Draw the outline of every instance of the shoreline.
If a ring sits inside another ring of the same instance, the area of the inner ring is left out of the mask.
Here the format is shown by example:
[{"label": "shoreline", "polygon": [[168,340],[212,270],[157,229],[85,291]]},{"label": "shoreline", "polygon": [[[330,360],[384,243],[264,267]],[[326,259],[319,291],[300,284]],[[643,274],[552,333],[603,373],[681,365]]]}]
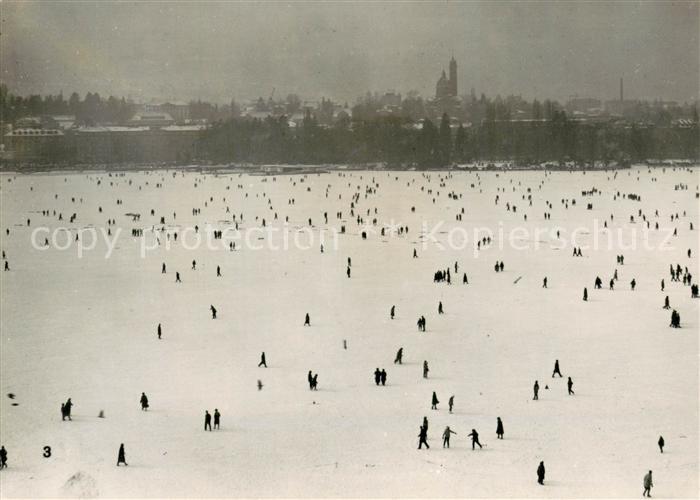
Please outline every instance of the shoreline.
[{"label": "shoreline", "polygon": [[593,166],[553,165],[538,165],[516,166],[506,163],[498,164],[491,162],[480,165],[470,164],[435,167],[391,166],[376,163],[358,164],[331,164],[309,165],[278,164],[274,165],[232,164],[228,165],[192,164],[187,165],[165,164],[116,164],[112,165],[102,164],[92,165],[88,164],[72,165],[0,166],[0,174],[19,174],[102,173],[115,173],[161,171],[190,171],[203,173],[242,174],[267,176],[274,175],[317,174],[337,171],[438,172],[506,172],[529,171],[553,171],[590,172],[617,170],[628,170],[632,168],[700,168],[700,161],[680,160],[665,160],[673,163],[666,164],[661,161],[650,163],[641,163],[626,165]]}]

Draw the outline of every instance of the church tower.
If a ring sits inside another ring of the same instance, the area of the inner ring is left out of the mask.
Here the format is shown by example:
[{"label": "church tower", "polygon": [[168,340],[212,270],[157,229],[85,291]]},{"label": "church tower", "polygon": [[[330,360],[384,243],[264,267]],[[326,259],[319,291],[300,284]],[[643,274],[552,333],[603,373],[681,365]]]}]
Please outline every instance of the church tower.
[{"label": "church tower", "polygon": [[457,97],[458,93],[457,74],[457,65],[456,60],[452,57],[449,64],[449,95],[453,97]]},{"label": "church tower", "polygon": [[449,96],[450,90],[450,83],[446,76],[444,69],[440,78],[437,83],[436,88],[436,99],[442,99]]}]

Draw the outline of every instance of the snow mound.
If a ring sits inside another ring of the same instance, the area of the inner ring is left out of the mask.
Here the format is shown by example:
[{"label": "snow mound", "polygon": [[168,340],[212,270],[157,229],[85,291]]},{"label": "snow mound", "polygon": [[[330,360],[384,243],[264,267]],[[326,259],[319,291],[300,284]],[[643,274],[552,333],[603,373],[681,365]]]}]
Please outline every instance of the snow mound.
[{"label": "snow mound", "polygon": [[65,497],[76,498],[95,498],[99,496],[99,492],[97,487],[97,483],[93,477],[83,472],[78,471],[69,478],[61,489],[62,493]]}]

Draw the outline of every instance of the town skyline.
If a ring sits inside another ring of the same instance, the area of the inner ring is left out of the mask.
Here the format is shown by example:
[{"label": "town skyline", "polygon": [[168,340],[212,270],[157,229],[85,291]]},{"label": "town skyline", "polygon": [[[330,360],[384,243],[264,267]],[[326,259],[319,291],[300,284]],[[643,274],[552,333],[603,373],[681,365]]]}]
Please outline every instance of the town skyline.
[{"label": "town skyline", "polygon": [[138,102],[199,99],[219,103],[292,94],[311,100],[325,98],[352,103],[368,92],[417,92],[428,99],[434,95],[436,81],[452,56],[458,63],[459,95],[468,95],[472,88],[489,96],[521,95],[526,99],[550,99],[566,102],[571,96],[616,99],[619,78],[624,78],[626,99],[691,101],[698,100],[698,3],[590,4],[514,3],[342,4],[207,4],[206,10],[189,3],[91,4],[64,2],[57,4],[4,2],[2,12],[3,42],[0,46],[2,80],[11,92],[22,95],[94,92],[130,98]]}]

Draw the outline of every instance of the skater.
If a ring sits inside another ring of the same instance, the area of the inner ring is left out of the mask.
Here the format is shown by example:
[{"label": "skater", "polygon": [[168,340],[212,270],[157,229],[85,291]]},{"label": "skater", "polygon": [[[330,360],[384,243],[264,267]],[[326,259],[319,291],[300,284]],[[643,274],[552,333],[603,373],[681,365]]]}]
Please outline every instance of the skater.
[{"label": "skater", "polygon": [[504,431],[504,429],[502,421],[500,417],[497,417],[497,429],[496,431],[497,435],[497,439],[503,439]]},{"label": "skater", "polygon": [[643,496],[650,497],[651,497],[650,493],[650,489],[653,487],[652,476],[652,472],[650,469],[649,472],[644,476],[643,483],[644,487]]},{"label": "skater", "polygon": [[431,409],[435,410],[439,409],[437,407],[437,404],[439,404],[439,400],[438,399],[435,391],[433,391],[431,405]]},{"label": "skater", "polygon": [[385,370],[386,369],[382,369],[380,375],[381,386],[385,386],[387,378],[387,374]]},{"label": "skater", "polygon": [[665,442],[663,436],[660,436],[658,441],[658,445],[660,449],[660,452],[663,453],[663,448],[665,444]]},{"label": "skater", "polygon": [[118,466],[123,463],[125,466],[129,466],[128,465],[125,460],[125,452],[124,445],[123,442],[120,446],[118,453],[118,457],[117,466]]},{"label": "skater", "polygon": [[538,400],[539,385],[537,379],[534,384],[533,389],[534,395],[533,400]]},{"label": "skater", "polygon": [[381,373],[378,367],[377,367],[374,373],[375,385],[378,387],[381,381]]},{"label": "skater", "polygon": [[192,270],[196,270],[196,260],[193,260],[192,263]]},{"label": "skater", "polygon": [[306,313],[305,318],[304,326],[310,326],[310,317],[308,313]]},{"label": "skater", "polygon": [[555,374],[558,374],[561,379],[562,375],[559,367],[559,363],[558,358],[555,362],[554,369],[552,374],[552,378],[554,378]]},{"label": "skater", "polygon": [[71,401],[71,397],[70,399],[69,397],[65,404],[62,405],[63,420],[65,420],[65,417],[72,421],[71,415],[71,411],[73,404]]},{"label": "skater", "polygon": [[666,296],[665,299],[663,309],[670,309],[670,301],[669,296]]},{"label": "skater", "polygon": [[636,286],[636,280],[633,278],[630,283],[631,289],[633,292]]},{"label": "skater", "polygon": [[472,429],[472,432],[467,436],[472,438],[472,447],[473,451],[475,449],[475,445],[479,445],[480,449],[483,448],[479,441],[477,431],[474,429]]},{"label": "skater", "polygon": [[162,263],[162,268],[161,272],[162,274],[166,274],[166,264],[164,263]]},{"label": "skater", "polygon": [[447,426],[444,431],[443,434],[443,448],[450,448],[450,437],[451,433],[456,435],[457,433],[451,430],[449,426]]},{"label": "skater", "polygon": [[439,301],[438,310],[438,314],[444,314],[443,305],[441,301]]},{"label": "skater", "polygon": [[160,322],[157,327],[157,333],[158,339],[161,339],[162,333],[162,328]]},{"label": "skater", "polygon": [[448,401],[449,411],[449,413],[453,413],[452,412],[454,401],[454,395],[451,395]]},{"label": "skater", "polygon": [[463,284],[468,284],[468,278],[466,273],[464,273],[463,276]]},{"label": "skater", "polygon": [[215,407],[214,414],[214,427],[215,429],[219,429],[220,427],[220,419],[221,415],[219,411]]},{"label": "skater", "polygon": [[211,424],[211,414],[207,411],[209,410],[205,410],[205,419],[204,428],[205,432],[208,428],[209,431],[212,431]]},{"label": "skater", "polygon": [[419,440],[419,444],[418,449],[421,449],[423,444],[429,449],[430,448],[427,442],[427,426],[423,424],[420,428],[419,435],[418,434]]},{"label": "skater", "polygon": [[180,277],[179,272],[176,271],[176,277],[175,282],[177,283],[181,283],[181,281]]},{"label": "skater", "polygon": [[583,301],[587,301],[588,299],[588,295],[587,288],[584,288],[583,295]]},{"label": "skater", "polygon": [[315,374],[311,379],[311,389],[315,391],[317,391],[318,379],[318,374]]},{"label": "skater", "polygon": [[216,274],[217,277],[221,277],[222,276],[221,272],[220,267],[221,266],[217,265]]},{"label": "skater", "polygon": [[258,365],[258,367],[263,366],[266,368],[267,368],[265,352],[262,352],[261,357],[261,359]]},{"label": "skater", "polygon": [[147,411],[149,407],[149,404],[148,399],[144,392],[143,391],[140,399],[141,407],[142,411]]},{"label": "skater", "polygon": [[390,319],[392,319],[393,320],[395,316],[395,305],[392,305],[391,309],[390,310]]},{"label": "skater", "polygon": [[572,391],[573,382],[571,378],[572,377],[568,377],[567,386],[569,395],[573,395],[575,394],[573,390]]},{"label": "skater", "polygon": [[537,469],[538,482],[541,486],[542,485],[544,484],[545,474],[545,467],[543,461],[541,461]]},{"label": "skater", "polygon": [[665,283],[663,278],[661,281],[661,291],[663,292],[665,289]]},{"label": "skater", "polygon": [[7,468],[7,459],[8,455],[6,450],[3,445],[0,448],[0,469]]},{"label": "skater", "polygon": [[542,288],[547,288],[547,281],[548,281],[547,277],[544,277],[543,282]]},{"label": "skater", "polygon": [[404,347],[400,347],[396,354],[395,361],[394,359],[394,364],[402,364],[403,348]]},{"label": "skater", "polygon": [[429,369],[427,360],[424,360],[423,367],[423,378],[428,378],[428,375]]},{"label": "skater", "polygon": [[678,312],[674,309],[672,312],[671,317],[671,322],[670,326],[674,328],[680,328],[680,316]]},{"label": "skater", "polygon": [[212,319],[216,319],[217,317],[217,312],[216,308],[212,305],[210,305],[210,309],[212,314]]}]

